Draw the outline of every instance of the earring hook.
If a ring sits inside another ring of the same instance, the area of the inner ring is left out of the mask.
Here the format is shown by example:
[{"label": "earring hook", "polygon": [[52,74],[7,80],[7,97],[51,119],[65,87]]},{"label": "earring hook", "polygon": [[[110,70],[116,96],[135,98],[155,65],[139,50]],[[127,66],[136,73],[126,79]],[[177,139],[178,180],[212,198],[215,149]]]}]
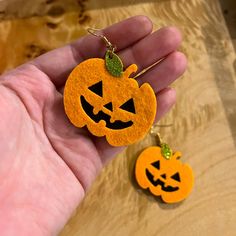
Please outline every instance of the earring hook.
[{"label": "earring hook", "polygon": [[159,132],[157,132],[153,129],[155,129],[155,126],[152,126],[150,132],[150,133],[154,138],[155,136],[155,141],[157,146],[161,146],[162,142],[163,144],[162,139]]},{"label": "earring hook", "polygon": [[97,29],[89,27],[88,29],[87,27],[87,32],[94,36],[98,37],[102,39],[106,45],[107,49],[108,48],[113,54],[114,52],[116,48],[107,38],[105,38],[107,37],[102,34],[100,29]]}]

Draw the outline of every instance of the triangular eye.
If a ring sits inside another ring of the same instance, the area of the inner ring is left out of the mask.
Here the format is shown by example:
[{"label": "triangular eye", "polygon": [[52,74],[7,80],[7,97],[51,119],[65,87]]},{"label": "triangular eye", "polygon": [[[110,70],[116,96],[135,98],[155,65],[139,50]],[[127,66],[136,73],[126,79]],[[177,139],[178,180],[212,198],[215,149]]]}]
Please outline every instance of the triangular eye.
[{"label": "triangular eye", "polygon": [[156,169],[160,170],[160,161],[159,160],[157,161],[152,163],[151,165],[155,167]]},{"label": "triangular eye", "polygon": [[103,96],[103,91],[102,87],[103,87],[102,81],[99,82],[87,88],[89,89],[89,90],[101,97]]},{"label": "triangular eye", "polygon": [[179,173],[175,173],[172,177],[171,175],[171,178],[179,182],[181,182]]},{"label": "triangular eye", "polygon": [[130,99],[122,105],[119,107],[122,109],[135,114],[135,108],[133,98]]}]

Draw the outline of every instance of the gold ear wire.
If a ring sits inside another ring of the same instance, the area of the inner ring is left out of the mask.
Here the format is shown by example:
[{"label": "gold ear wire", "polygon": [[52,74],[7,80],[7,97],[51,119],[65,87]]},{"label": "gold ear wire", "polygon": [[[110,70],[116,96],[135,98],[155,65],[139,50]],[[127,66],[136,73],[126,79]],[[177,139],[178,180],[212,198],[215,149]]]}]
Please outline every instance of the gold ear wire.
[{"label": "gold ear wire", "polygon": [[97,29],[89,27],[88,29],[87,27],[87,32],[94,36],[98,37],[102,39],[106,45],[107,49],[108,48],[113,54],[116,48],[106,37],[106,36],[102,34],[100,29]]},{"label": "gold ear wire", "polygon": [[154,138],[155,136],[155,141],[157,146],[161,146],[162,142],[162,139],[159,132],[157,132],[153,129],[155,129],[155,125],[154,124],[151,128],[150,133]]},{"label": "gold ear wire", "polygon": [[[163,142],[162,137],[161,139],[160,133],[154,130],[157,126],[160,126],[158,125],[154,125],[151,127],[150,134],[153,135],[155,137],[156,145],[160,147],[162,152],[163,157],[165,157],[167,159],[173,158],[175,159],[179,159],[181,156],[181,152],[178,151],[174,153],[173,152],[172,150],[167,143]],[[173,125],[168,125],[168,127],[171,126]]]},{"label": "gold ear wire", "polygon": [[155,128],[158,127],[171,127],[174,125],[172,124],[167,124],[163,125],[155,124],[151,127],[150,132],[150,134],[155,137],[157,145],[158,146],[162,146],[160,145],[164,142],[163,141],[159,132],[155,131]]}]

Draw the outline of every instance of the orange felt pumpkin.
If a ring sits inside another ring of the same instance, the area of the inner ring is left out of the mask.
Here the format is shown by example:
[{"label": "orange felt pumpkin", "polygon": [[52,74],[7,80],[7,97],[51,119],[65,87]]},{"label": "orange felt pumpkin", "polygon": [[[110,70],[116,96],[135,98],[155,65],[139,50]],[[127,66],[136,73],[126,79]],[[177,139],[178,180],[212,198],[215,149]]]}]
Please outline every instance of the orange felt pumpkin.
[{"label": "orange felt pumpkin", "polygon": [[118,146],[131,144],[142,138],[149,130],[154,120],[156,112],[156,100],[155,95],[150,85],[146,83],[139,87],[137,81],[128,76],[137,70],[137,66],[134,64],[128,67],[119,78],[113,76],[107,71],[104,60],[99,58],[93,58],[85,61],[78,65],[70,74],[66,83],[64,91],[64,101],[65,111],[68,117],[73,124],[78,127],[87,126],[90,132],[97,136],[106,136],[107,141],[114,146]]},{"label": "orange felt pumpkin", "polygon": [[138,183],[143,189],[149,189],[152,194],[156,196],[161,196],[162,200],[167,203],[173,203],[181,201],[186,198],[189,194],[193,186],[193,174],[192,170],[190,166],[186,164],[182,164],[178,159],[181,155],[181,153],[177,152],[168,159],[163,156],[162,148],[156,146],[152,146],[144,150],[140,155],[137,160],[135,168],[135,176]]}]

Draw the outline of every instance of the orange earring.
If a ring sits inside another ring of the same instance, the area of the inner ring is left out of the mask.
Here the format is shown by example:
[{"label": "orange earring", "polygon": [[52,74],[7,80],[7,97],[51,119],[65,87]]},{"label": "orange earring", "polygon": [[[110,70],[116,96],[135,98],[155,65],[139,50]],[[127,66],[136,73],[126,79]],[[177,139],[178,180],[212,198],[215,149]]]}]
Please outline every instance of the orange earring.
[{"label": "orange earring", "polygon": [[[145,149],[139,156],[136,162],[135,169],[135,177],[137,182],[140,187],[144,189],[148,189],[152,194],[156,196],[160,196],[164,202],[169,203],[175,203],[184,200],[190,193],[193,187],[194,178],[193,173],[191,168],[188,164],[184,164],[179,160],[182,154],[178,151],[172,154],[172,151],[167,144],[159,142],[159,146],[152,146]],[[160,141],[159,135],[157,136],[159,140]]]},{"label": "orange earring", "polygon": [[86,126],[92,134],[99,137],[104,136],[111,145],[116,146],[128,145],[138,141],[144,137],[153,123],[156,113],[156,99],[154,91],[148,83],[144,83],[140,87],[135,79],[129,77],[131,74],[137,71],[137,66],[133,63],[123,72],[123,65],[121,59],[114,52],[115,48],[107,39],[104,35],[102,35],[96,30],[89,28],[88,32],[100,38],[106,43],[107,51],[105,55],[105,59],[97,58],[92,58],[84,61],[74,68],[66,82],[64,92],[64,105],[66,114],[73,125],[80,128]]}]

